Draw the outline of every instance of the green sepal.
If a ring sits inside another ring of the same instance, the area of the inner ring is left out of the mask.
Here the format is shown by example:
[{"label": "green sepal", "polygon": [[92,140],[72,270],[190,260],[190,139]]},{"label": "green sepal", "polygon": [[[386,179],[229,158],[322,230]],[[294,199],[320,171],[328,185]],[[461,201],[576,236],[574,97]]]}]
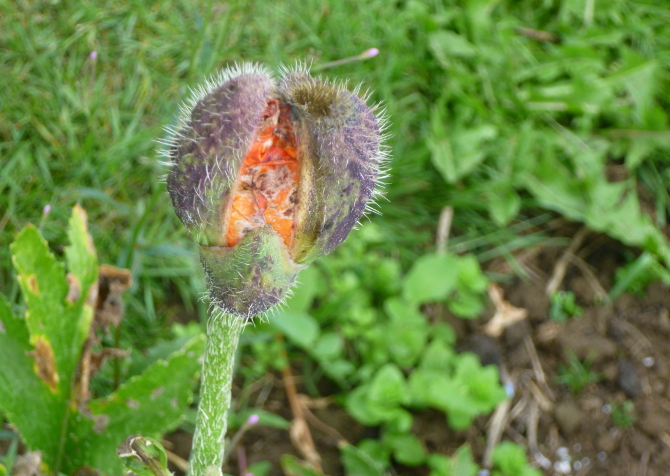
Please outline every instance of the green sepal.
[{"label": "green sepal", "polygon": [[303,266],[293,262],[281,237],[269,225],[251,230],[235,247],[201,247],[200,253],[211,301],[226,313],[245,318],[251,318],[267,310],[283,300]]}]

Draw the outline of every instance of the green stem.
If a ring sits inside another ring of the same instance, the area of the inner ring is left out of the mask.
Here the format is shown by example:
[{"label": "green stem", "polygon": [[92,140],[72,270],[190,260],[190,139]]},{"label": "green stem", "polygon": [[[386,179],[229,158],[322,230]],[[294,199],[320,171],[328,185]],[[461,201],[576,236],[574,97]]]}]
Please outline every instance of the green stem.
[{"label": "green stem", "polygon": [[224,451],[224,441],[227,425],[227,414],[231,401],[231,387],[233,372],[234,356],[244,324],[244,320],[215,310],[210,317],[207,326],[207,343],[201,377],[200,400],[196,420],[196,425],[190,462],[189,476],[220,475]]}]

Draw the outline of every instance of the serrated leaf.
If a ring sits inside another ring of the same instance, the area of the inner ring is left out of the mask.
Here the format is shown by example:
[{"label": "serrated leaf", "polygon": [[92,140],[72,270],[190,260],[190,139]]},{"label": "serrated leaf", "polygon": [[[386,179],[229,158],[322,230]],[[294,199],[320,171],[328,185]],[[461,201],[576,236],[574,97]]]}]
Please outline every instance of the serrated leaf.
[{"label": "serrated leaf", "polygon": [[81,208],[75,207],[70,223],[69,234],[71,243],[65,251],[69,274],[49,250],[47,244],[35,227],[28,225],[17,237],[11,247],[14,263],[26,305],[25,319],[14,316],[7,301],[0,296],[0,382],[0,408],[18,429],[29,448],[41,451],[48,471],[70,473],[82,466],[96,467],[108,474],[121,473],[121,463],[114,450],[129,434],[142,433],[157,436],[178,422],[191,397],[192,379],[201,366],[197,359],[204,349],[204,336],[193,338],[184,350],[172,354],[168,360],[156,363],[143,374],[125,383],[109,398],[89,402],[89,408],[78,408],[73,392],[78,391],[73,383],[77,373],[84,342],[88,336],[92,319],[95,293],[91,289],[97,285],[98,270],[95,252],[86,227],[86,216]]},{"label": "serrated leaf", "polygon": [[32,448],[41,448],[46,445],[45,453],[55,454],[56,446],[50,442],[57,442],[58,437],[57,428],[54,424],[61,415],[60,408],[53,405],[52,393],[34,371],[34,360],[28,354],[32,349],[29,340],[29,335],[24,320],[13,315],[10,306],[0,293],[0,320],[3,330],[0,331],[0,388],[0,407],[10,421],[21,430],[24,441]]},{"label": "serrated leaf", "polygon": [[122,469],[121,461],[116,457],[115,448],[130,434],[141,434],[158,439],[166,429],[173,427],[182,419],[184,409],[191,403],[193,379],[201,365],[199,359],[204,350],[205,335],[192,338],[183,349],[173,354],[169,359],[156,362],[145,370],[141,375],[134,377],[119,387],[117,391],[105,398],[93,400],[88,404],[89,416],[79,413],[74,416],[70,429],[71,435],[65,452],[70,456],[64,469],[68,474],[80,467],[86,465],[96,468],[107,474],[119,474]]},{"label": "serrated leaf", "polygon": [[[35,400],[31,397],[19,405],[31,405],[32,409],[25,414],[33,418],[24,420],[19,428],[28,446],[42,451],[44,462],[55,470],[61,455],[60,439],[67,424],[70,413],[69,409],[74,377],[82,350],[82,345],[88,333],[93,314],[92,304],[85,302],[90,288],[84,284],[90,280],[91,272],[85,272],[81,276],[71,272],[66,281],[63,267],[49,250],[46,242],[34,226],[27,225],[11,246],[14,264],[27,306],[25,324],[29,332],[31,349],[27,355],[30,360],[31,371],[22,378],[33,379],[32,375],[37,375],[41,387],[34,388]],[[89,239],[85,228],[75,216],[72,221],[78,225],[71,235],[77,239]],[[94,260],[95,270],[92,275],[97,276],[97,264]],[[36,387],[32,381],[24,384]],[[82,269],[75,266],[76,273]],[[36,410],[40,414],[35,417]]]}]

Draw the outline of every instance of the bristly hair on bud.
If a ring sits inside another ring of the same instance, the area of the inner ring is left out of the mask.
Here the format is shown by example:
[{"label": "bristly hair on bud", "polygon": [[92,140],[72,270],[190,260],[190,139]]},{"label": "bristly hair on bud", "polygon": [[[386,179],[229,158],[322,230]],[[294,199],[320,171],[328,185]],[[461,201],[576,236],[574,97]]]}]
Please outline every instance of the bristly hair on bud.
[{"label": "bristly hair on bud", "polygon": [[223,71],[192,92],[192,97],[181,107],[177,125],[169,129],[162,153],[170,166],[166,184],[176,213],[198,243],[211,303],[225,313],[247,319],[264,313],[285,298],[301,269],[340,244],[373,203],[386,172],[384,165],[389,153],[384,141],[387,120],[379,105],[367,106],[368,93],[359,98],[360,86],[351,92],[344,85],[311,76],[303,63],[291,68],[281,67],[279,81],[264,67],[256,64],[243,64]]}]

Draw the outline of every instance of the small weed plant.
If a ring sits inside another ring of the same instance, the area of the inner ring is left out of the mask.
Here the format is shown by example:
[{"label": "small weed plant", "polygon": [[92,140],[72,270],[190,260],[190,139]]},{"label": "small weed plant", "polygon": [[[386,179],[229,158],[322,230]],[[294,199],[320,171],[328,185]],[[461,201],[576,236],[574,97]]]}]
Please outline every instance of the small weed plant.
[{"label": "small weed plant", "polygon": [[612,405],[611,410],[611,419],[614,426],[623,429],[629,428],[634,424],[636,420],[634,412],[635,410],[634,404],[631,400],[627,400],[617,405]]},{"label": "small weed plant", "polygon": [[550,298],[551,306],[549,311],[549,315],[552,320],[556,322],[563,323],[571,318],[580,317],[582,313],[582,308],[577,305],[574,293],[570,291],[559,291],[552,294]]},{"label": "small weed plant", "polygon": [[559,375],[555,378],[557,383],[567,386],[570,391],[576,395],[593,383],[601,381],[604,377],[599,373],[595,372],[590,369],[593,360],[587,358],[584,362],[580,361],[573,351],[568,351],[566,356],[567,360],[567,364],[562,364],[558,366],[558,371]]}]

